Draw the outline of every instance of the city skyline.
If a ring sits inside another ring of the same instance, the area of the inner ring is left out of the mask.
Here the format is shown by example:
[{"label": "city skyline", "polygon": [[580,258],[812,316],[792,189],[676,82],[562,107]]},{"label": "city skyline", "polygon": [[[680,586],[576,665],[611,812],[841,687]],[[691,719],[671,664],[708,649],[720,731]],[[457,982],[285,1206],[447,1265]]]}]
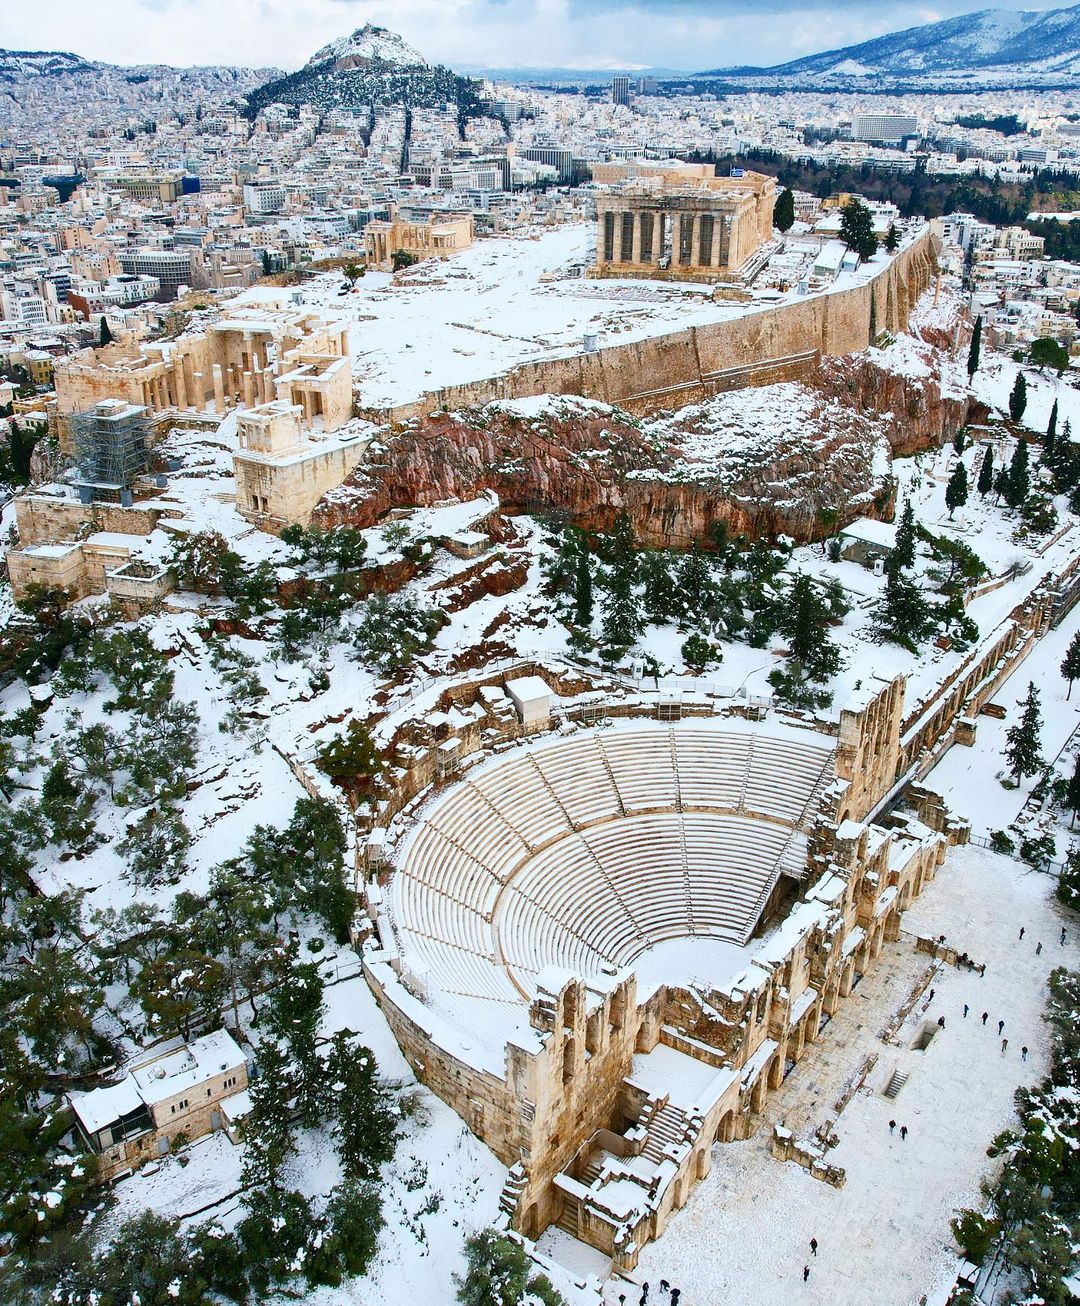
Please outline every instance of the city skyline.
[{"label": "city skyline", "polygon": [[31,9],[6,15],[4,43],[13,50],[69,50],[86,58],[122,64],[166,63],[181,67],[208,64],[296,68],[323,44],[369,21],[392,29],[416,46],[430,62],[469,68],[559,67],[595,71],[660,67],[690,71],[744,64],[770,65],[985,8],[1044,11],[1068,6],[1034,0],[1003,0],[991,6],[971,0],[912,6],[894,2],[872,7],[855,0],[810,7],[787,0],[665,0],[645,6],[618,0],[382,0],[300,0],[285,7],[274,0],[238,0],[224,8],[210,0],[110,0],[105,24],[76,0],[57,0],[48,31],[64,34],[48,40]]}]

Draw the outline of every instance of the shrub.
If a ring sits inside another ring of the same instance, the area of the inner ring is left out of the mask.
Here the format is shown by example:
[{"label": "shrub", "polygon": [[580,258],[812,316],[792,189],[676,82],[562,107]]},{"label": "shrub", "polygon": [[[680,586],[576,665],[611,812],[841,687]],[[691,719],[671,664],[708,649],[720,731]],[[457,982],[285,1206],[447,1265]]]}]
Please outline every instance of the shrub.
[{"label": "shrub", "polygon": [[969,1209],[963,1209],[951,1223],[954,1238],[968,1259],[975,1264],[981,1264],[988,1253],[993,1240],[999,1230],[999,1223]]},{"label": "shrub", "polygon": [[993,831],[990,836],[990,845],[993,850],[1002,854],[1011,855],[1015,850],[1015,844],[1012,838],[1003,831]]}]

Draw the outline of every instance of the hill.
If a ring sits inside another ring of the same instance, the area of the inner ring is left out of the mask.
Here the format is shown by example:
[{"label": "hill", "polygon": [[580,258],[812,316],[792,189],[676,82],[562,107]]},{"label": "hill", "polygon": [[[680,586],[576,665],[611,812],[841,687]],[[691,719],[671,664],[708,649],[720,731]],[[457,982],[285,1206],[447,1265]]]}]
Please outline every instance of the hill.
[{"label": "hill", "polygon": [[840,48],[765,69],[737,69],[715,70],[702,76],[719,76],[752,72],[787,77],[828,74],[847,76],[918,75],[1004,68],[1068,74],[1080,72],[1080,5],[1051,11],[1012,11],[989,9],[900,31],[855,45]]},{"label": "hill", "polygon": [[409,108],[432,108],[451,103],[457,106],[460,120],[481,115],[478,84],[442,66],[432,66],[397,34],[371,24],[323,47],[297,72],[272,80],[248,95],[245,109],[250,118],[271,103],[310,105],[322,110],[337,108],[366,111],[378,105],[400,105]]}]

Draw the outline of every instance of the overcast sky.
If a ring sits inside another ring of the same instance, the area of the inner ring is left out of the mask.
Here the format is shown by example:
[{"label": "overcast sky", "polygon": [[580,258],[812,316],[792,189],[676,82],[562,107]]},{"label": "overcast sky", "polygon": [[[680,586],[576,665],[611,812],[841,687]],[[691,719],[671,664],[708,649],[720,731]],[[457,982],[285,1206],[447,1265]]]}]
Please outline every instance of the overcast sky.
[{"label": "overcast sky", "polygon": [[[453,65],[524,66],[554,65],[594,69],[663,66],[693,70],[744,63],[768,64],[852,43],[906,27],[988,7],[986,0],[939,0],[935,3],[847,0],[647,0],[322,0],[56,0],[39,8],[25,0],[0,0],[0,39],[10,49],[66,49],[90,58],[114,62],[225,63],[295,68],[324,43],[370,21],[397,31],[431,61]],[[1064,7],[1060,2],[998,0],[998,9],[1048,9]]]}]

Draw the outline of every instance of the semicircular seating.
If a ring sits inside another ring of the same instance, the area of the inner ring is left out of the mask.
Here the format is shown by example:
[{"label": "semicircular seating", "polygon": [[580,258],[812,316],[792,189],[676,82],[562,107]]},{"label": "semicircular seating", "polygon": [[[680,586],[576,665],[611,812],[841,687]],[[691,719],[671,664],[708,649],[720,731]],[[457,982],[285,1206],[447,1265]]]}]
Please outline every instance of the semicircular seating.
[{"label": "semicircular seating", "polygon": [[637,723],[546,740],[491,759],[427,804],[400,850],[391,895],[393,918],[405,962],[465,1018],[481,1019],[492,1004],[524,1003],[539,971],[553,964],[587,976],[627,964],[658,943],[685,936],[706,936],[745,944],[783,867],[805,860],[806,832],[822,791],[834,776],[832,740],[793,732],[768,734],[699,720],[673,724]]}]

